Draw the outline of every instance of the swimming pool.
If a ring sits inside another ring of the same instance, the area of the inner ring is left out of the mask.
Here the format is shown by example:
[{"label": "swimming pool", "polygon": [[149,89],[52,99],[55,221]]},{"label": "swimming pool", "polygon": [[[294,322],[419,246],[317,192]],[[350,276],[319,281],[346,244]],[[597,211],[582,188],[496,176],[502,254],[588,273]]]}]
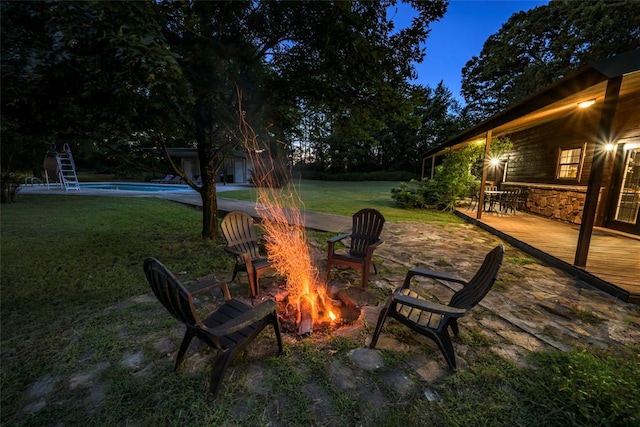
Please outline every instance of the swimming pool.
[{"label": "swimming pool", "polygon": [[101,183],[80,183],[80,189],[104,190],[119,191],[126,191],[150,193],[162,192],[195,191],[187,185],[171,184],[136,183],[135,183],[99,182]]}]

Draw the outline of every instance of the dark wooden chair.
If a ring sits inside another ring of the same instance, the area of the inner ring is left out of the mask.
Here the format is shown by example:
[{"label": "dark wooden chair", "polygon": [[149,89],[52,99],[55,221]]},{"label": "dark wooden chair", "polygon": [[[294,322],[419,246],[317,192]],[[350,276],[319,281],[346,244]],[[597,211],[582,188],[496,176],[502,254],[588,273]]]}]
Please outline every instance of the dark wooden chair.
[{"label": "dark wooden chair", "polygon": [[147,258],[144,262],[144,273],[156,297],[172,315],[186,326],[186,331],[176,358],[174,372],[180,366],[193,337],[197,337],[211,347],[217,350],[213,363],[209,392],[209,401],[216,398],[224,375],[233,358],[248,346],[253,340],[267,325],[271,324],[274,329],[280,355],[283,350],[281,335],[275,301],[269,300],[253,307],[231,297],[226,282],[217,282],[198,288],[200,292],[220,287],[226,300],[219,308],[201,320],[196,311],[192,295],[163,264],[154,258]]},{"label": "dark wooden chair", "polygon": [[[485,193],[483,209],[484,210],[491,212],[496,210],[495,207],[499,202],[499,195],[495,194],[487,193],[488,192],[498,191],[498,187],[494,185],[486,185],[485,188]],[[488,204],[488,210],[486,205]]]},{"label": "dark wooden chair", "polygon": [[251,296],[255,298],[259,296],[259,276],[275,270],[271,263],[264,254],[264,250],[263,246],[264,240],[258,237],[256,233],[254,220],[251,216],[243,212],[235,211],[227,214],[221,221],[221,229],[227,244],[224,248],[224,250],[234,256],[236,260],[233,273],[230,281],[234,280],[238,272],[247,272]]},{"label": "dark wooden chair", "polygon": [[470,199],[469,208],[467,208],[471,211],[475,210],[478,206],[480,189],[473,191],[470,195]]},{"label": "dark wooden chair", "polygon": [[[328,240],[327,277],[327,283],[329,280],[331,267],[334,265],[341,265],[356,269],[361,272],[363,288],[367,286],[371,264],[373,264],[374,271],[377,275],[377,268],[372,261],[372,256],[375,249],[385,242],[379,238],[385,221],[384,215],[374,209],[362,209],[354,214],[352,218],[352,226],[350,234],[340,234]],[[337,252],[335,244],[349,238],[348,252]]]},{"label": "dark wooden chair", "polygon": [[[472,279],[467,282],[445,273],[419,268],[412,268],[407,274],[403,285],[395,290],[380,313],[374,333],[369,348],[374,348],[377,343],[382,328],[387,318],[392,317],[413,330],[435,341],[445,358],[448,365],[452,370],[456,369],[455,353],[448,329],[450,328],[456,337],[459,332],[457,319],[463,316],[482,300],[489,291],[496,280],[503,260],[504,252],[503,246],[499,245],[487,254],[481,266]],[[410,281],[415,276],[422,277],[463,284],[462,288],[453,295],[448,305],[444,305],[426,300],[410,289]]]},{"label": "dark wooden chair", "polygon": [[511,213],[515,214],[518,208],[520,193],[520,189],[512,188],[507,190],[501,195],[500,202],[500,207],[501,211],[507,213],[511,210]]},{"label": "dark wooden chair", "polygon": [[525,187],[520,189],[520,192],[517,198],[516,206],[517,210],[521,211],[522,212],[526,212],[527,210],[527,204],[529,189]]}]

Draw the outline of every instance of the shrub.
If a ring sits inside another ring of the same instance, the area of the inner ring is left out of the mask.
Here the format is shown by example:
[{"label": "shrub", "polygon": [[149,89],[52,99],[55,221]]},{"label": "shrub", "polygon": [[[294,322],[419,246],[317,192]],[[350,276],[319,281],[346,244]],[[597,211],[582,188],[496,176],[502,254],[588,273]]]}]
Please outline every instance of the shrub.
[{"label": "shrub", "polygon": [[438,166],[434,176],[434,180],[438,189],[438,206],[443,209],[452,210],[455,208],[457,202],[460,198],[468,196],[471,189],[476,181],[476,177],[471,172],[471,166],[478,157],[478,148],[470,145],[464,148],[450,153],[445,157],[442,165]]},{"label": "shrub", "polygon": [[[463,148],[455,151],[450,151],[444,158],[443,163],[435,168],[434,179],[423,179],[415,188],[402,183],[399,189],[392,189],[392,198],[400,207],[422,207],[434,206],[442,210],[453,210],[461,198],[467,197],[479,188],[478,178],[473,174],[473,167],[482,157],[484,150],[484,144],[469,144]],[[512,142],[507,138],[492,140],[491,156],[499,157],[512,149]]]},{"label": "shrub", "polygon": [[401,183],[399,188],[391,188],[392,198],[401,208],[418,208],[437,207],[439,203],[440,193],[439,183],[434,180],[428,179],[412,180],[408,183]]},{"label": "shrub", "polygon": [[459,198],[467,196],[477,180],[470,172],[471,165],[477,157],[476,147],[467,147],[450,153],[445,158],[443,164],[436,167],[434,179],[423,179],[419,181],[411,180],[410,185],[403,183],[397,188],[391,190],[393,200],[400,206],[406,208],[411,207],[424,208],[432,206],[442,210],[453,210]]},{"label": "shrub", "polygon": [[[402,208],[413,208],[415,207],[420,208],[424,207],[422,202],[423,201],[419,200],[417,188],[414,186],[410,187],[408,183],[401,183],[399,188],[391,188],[392,199]],[[417,181],[411,181],[412,184]]]}]

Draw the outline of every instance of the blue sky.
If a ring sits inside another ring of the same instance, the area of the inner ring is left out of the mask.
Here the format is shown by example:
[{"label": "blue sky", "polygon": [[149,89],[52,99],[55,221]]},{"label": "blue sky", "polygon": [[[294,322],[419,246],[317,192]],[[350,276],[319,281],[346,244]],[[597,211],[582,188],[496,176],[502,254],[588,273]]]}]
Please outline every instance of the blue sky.
[{"label": "blue sky", "polygon": [[[473,56],[478,56],[486,39],[491,35],[499,31],[502,25],[516,12],[529,10],[537,6],[546,5],[548,0],[451,0],[445,16],[439,21],[430,24],[431,31],[425,45],[426,49],[426,56],[422,64],[417,64],[416,68],[418,75],[417,83],[429,86],[433,88],[442,80],[460,102],[465,103],[460,95],[461,81],[461,70]],[[394,19],[399,27],[405,27],[411,18],[410,8],[403,5],[399,5],[397,18]]]}]

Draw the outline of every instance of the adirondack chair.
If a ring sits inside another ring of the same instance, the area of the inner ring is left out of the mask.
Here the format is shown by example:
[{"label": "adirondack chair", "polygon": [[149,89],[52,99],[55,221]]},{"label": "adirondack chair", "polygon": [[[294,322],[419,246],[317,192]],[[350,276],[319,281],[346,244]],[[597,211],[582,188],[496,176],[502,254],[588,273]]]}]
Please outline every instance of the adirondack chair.
[{"label": "adirondack chair", "polygon": [[222,290],[225,300],[221,306],[202,320],[198,315],[195,308],[192,294],[161,262],[154,258],[147,258],[144,262],[144,273],[156,297],[174,317],[186,326],[186,331],[176,358],[174,372],[180,366],[192,339],[196,337],[217,351],[213,364],[208,397],[210,401],[216,398],[226,371],[234,357],[246,348],[267,325],[272,325],[275,332],[279,353],[280,355],[283,350],[279,321],[276,311],[276,301],[268,300],[256,306],[252,307],[236,299],[232,299],[226,282],[218,282],[199,288],[200,291],[218,288]]},{"label": "adirondack chair", "polygon": [[227,244],[223,249],[228,253],[234,256],[236,260],[233,273],[230,281],[234,280],[238,272],[247,272],[251,296],[255,298],[259,296],[259,279],[262,275],[275,270],[271,263],[264,254],[263,247],[264,240],[257,237],[253,217],[243,212],[235,211],[227,214],[221,222],[221,229]]},{"label": "adirondack chair", "polygon": [[[334,265],[343,265],[357,270],[361,272],[362,282],[362,287],[365,288],[368,282],[371,264],[373,264],[374,271],[377,275],[377,268],[372,261],[372,256],[375,249],[385,242],[379,238],[385,221],[384,215],[374,209],[362,209],[354,214],[352,218],[352,228],[350,234],[340,234],[328,240],[327,275],[327,282],[329,281],[331,268]],[[335,244],[342,241],[349,238],[348,252],[345,253],[337,251]]]},{"label": "adirondack chair", "polygon": [[[477,273],[468,282],[445,273],[414,267],[407,274],[403,285],[395,290],[381,311],[377,323],[369,348],[374,348],[377,342],[385,321],[390,317],[397,320],[411,329],[427,337],[436,343],[444,356],[449,367],[454,371],[457,367],[453,345],[448,331],[449,327],[456,337],[459,332],[458,319],[466,314],[485,297],[497,279],[498,272],[502,264],[504,253],[503,245],[499,245],[487,254]],[[416,276],[463,284],[462,288],[453,295],[448,305],[444,305],[426,300],[415,292],[410,289],[411,280]]]}]

